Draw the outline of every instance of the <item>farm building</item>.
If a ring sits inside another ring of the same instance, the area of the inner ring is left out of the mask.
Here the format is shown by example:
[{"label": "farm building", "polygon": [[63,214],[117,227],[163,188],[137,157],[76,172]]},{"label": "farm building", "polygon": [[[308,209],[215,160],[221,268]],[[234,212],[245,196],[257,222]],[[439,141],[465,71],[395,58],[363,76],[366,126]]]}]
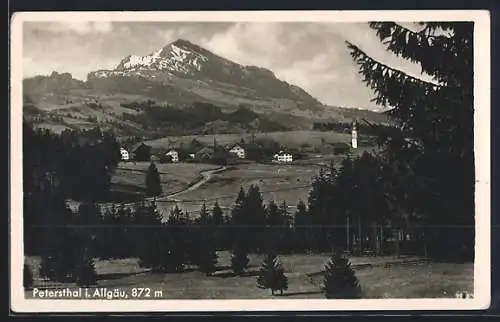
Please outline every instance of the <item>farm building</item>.
[{"label": "farm building", "polygon": [[234,145],[229,151],[229,153],[236,155],[239,159],[240,158],[244,159],[245,157],[245,150],[240,146],[238,145]]},{"label": "farm building", "polygon": [[138,144],[137,144],[132,147],[131,152],[132,152],[134,161],[150,161],[151,155],[151,146],[148,146],[142,142]]},{"label": "farm building", "polygon": [[174,150],[171,150],[167,152],[166,155],[171,157],[171,161],[174,162],[178,162],[179,160],[179,154],[178,152]]},{"label": "farm building", "polygon": [[282,151],[281,151],[273,156],[273,161],[283,163],[289,163],[293,161],[293,155],[290,153]]},{"label": "farm building", "polygon": [[128,151],[124,148],[120,148],[120,153],[122,162],[123,161],[128,161],[130,160],[130,156]]}]

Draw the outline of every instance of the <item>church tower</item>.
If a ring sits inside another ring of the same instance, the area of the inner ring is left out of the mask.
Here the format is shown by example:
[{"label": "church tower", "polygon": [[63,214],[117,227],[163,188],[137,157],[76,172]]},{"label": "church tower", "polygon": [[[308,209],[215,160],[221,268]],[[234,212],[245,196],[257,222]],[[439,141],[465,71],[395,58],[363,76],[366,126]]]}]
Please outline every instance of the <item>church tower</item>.
[{"label": "church tower", "polygon": [[357,138],[358,136],[356,124],[356,121],[353,121],[352,126],[352,132],[351,145],[353,149],[357,149],[358,145]]}]

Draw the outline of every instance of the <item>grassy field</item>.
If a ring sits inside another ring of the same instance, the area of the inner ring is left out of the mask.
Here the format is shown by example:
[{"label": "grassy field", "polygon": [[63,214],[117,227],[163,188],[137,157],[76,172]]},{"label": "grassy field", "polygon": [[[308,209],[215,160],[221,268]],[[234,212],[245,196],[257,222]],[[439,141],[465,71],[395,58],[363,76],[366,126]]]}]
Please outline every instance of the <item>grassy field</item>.
[{"label": "grassy field", "polygon": [[[328,132],[312,131],[305,130],[301,131],[276,132],[260,133],[255,133],[255,139],[266,138],[270,138],[290,148],[299,148],[305,144],[312,146],[321,144],[323,138],[325,143],[336,143],[341,142],[346,143],[350,143],[351,139],[351,134],[346,133]],[[214,135],[192,135],[190,136],[167,137],[155,140],[144,142],[155,149],[162,148],[168,148],[179,147],[181,143],[188,146],[194,138],[195,139],[205,144],[212,145],[213,143]],[[240,134],[217,134],[216,137],[217,143],[222,145],[239,143],[242,138],[249,143],[251,139],[251,134],[245,133]]]},{"label": "grassy field", "polygon": [[[190,212],[195,217],[205,201],[210,208],[216,200],[226,212],[232,205],[241,186],[246,190],[252,185],[259,185],[265,203],[272,199],[278,202],[286,201],[291,206],[295,206],[299,200],[307,200],[308,193],[314,176],[319,172],[320,167],[312,165],[271,165],[253,163],[234,166],[230,167],[225,171],[216,174],[205,184],[195,190],[183,193],[175,197],[178,205],[182,208]],[[171,207],[173,204],[166,204],[165,207]]]},{"label": "grassy field", "polygon": [[[193,217],[197,216],[202,205],[206,203],[211,209],[216,200],[226,213],[231,208],[241,186],[246,190],[252,185],[259,185],[265,203],[271,200],[281,203],[285,200],[293,212],[299,200],[307,201],[310,188],[314,177],[318,174],[321,167],[326,166],[332,161],[338,166],[345,156],[339,155],[316,155],[306,160],[302,160],[290,165],[249,163],[241,164],[227,167],[223,172],[213,174],[209,180],[192,191],[187,191],[168,199],[160,197],[157,202],[159,210],[164,216],[168,216],[169,211],[176,205],[189,212]],[[218,166],[206,164],[181,163],[173,164],[157,164],[161,177],[163,189],[163,196],[183,190],[200,179],[200,172],[218,168]],[[144,192],[145,186],[145,176],[149,162],[140,162],[136,164],[130,163],[121,163],[112,179],[112,190],[123,194],[138,195]]]},{"label": "grassy field", "polygon": [[[162,184],[163,193],[168,194],[176,192],[186,188],[198,180],[202,171],[218,168],[216,165],[187,163],[163,164],[158,163],[157,166]],[[145,186],[145,178],[149,162],[138,162],[134,164],[133,162],[121,162],[118,166],[112,179],[112,190],[116,191],[139,194],[144,192]]]},{"label": "grassy field", "polygon": [[[192,268],[183,273],[152,273],[138,266],[136,259],[97,261],[96,268],[99,275],[97,287],[118,287],[122,288],[141,287],[148,287],[154,290],[162,290],[161,298],[178,299],[242,299],[246,298],[261,299],[272,298],[270,291],[256,288],[256,275],[262,260],[261,256],[251,254],[249,268],[245,276],[235,276],[230,269],[230,254],[226,252],[219,252],[218,270],[214,276],[208,277]],[[352,257],[351,261],[363,291],[363,298],[453,298],[458,290],[473,293],[473,264],[431,263],[419,262],[414,258],[405,258],[406,264],[396,263],[393,257],[374,257],[370,258]],[[310,277],[310,273],[316,273],[322,270],[328,255],[301,255],[284,255],[280,257],[289,281],[289,288],[284,294],[284,298],[306,299],[325,298],[320,288],[323,275],[317,273],[315,277]],[[35,287],[69,287],[74,286],[46,282],[39,279],[37,274],[38,258],[30,257],[25,260],[35,271]],[[371,269],[361,264],[372,263]],[[31,298],[32,292],[26,291],[26,296]],[[393,260],[393,265],[386,265]]]}]

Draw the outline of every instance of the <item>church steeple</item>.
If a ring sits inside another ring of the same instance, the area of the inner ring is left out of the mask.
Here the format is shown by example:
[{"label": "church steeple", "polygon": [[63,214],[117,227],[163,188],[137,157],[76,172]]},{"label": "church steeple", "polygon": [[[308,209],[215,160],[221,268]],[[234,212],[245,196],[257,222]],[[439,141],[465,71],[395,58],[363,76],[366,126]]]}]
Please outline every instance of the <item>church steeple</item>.
[{"label": "church steeple", "polygon": [[352,124],[351,141],[351,145],[353,149],[357,149],[358,145],[357,138],[357,132],[356,121],[354,120]]}]

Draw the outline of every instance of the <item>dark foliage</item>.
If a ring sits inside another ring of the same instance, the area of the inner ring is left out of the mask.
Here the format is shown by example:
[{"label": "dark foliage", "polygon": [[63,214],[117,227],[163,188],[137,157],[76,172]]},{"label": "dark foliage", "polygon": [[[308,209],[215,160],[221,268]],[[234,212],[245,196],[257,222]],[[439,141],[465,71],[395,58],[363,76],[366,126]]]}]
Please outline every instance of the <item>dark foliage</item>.
[{"label": "dark foliage", "polygon": [[325,293],[325,297],[328,299],[357,299],[361,298],[361,288],[352,268],[351,267],[348,259],[344,257],[340,251],[336,251],[330,258],[325,267],[325,276],[322,288]]}]

